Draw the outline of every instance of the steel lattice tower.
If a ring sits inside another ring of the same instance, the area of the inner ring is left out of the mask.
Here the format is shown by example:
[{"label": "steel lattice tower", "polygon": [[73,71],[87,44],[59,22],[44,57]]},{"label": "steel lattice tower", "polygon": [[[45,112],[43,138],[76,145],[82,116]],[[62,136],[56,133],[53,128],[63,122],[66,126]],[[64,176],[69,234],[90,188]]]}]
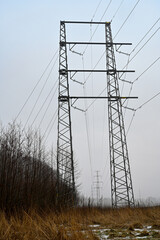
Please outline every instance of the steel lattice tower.
[{"label": "steel lattice tower", "polygon": [[[74,167],[73,154],[72,139],[71,122],[70,99],[95,98],[108,99],[108,108],[109,130],[110,154],[111,191],[112,207],[134,206],[134,198],[129,161],[125,130],[123,116],[121,98],[137,98],[135,97],[121,97],[120,94],[118,80],[118,74],[121,72],[134,72],[131,70],[117,70],[114,52],[114,45],[132,45],[129,43],[113,43],[111,28],[111,24],[108,22],[88,22],[66,21],[60,21],[60,41],[59,64],[59,84],[58,107],[58,129],[57,152],[57,176],[58,204],[62,203],[72,205],[75,199],[75,190]],[[67,44],[71,44],[72,48],[78,44],[85,44],[104,45],[106,49],[106,69],[102,70],[92,69],[68,69],[67,58]],[[69,81],[68,74],[70,72],[74,75],[78,72],[103,72],[107,73],[107,82],[108,96],[70,96],[69,91]],[[78,24],[100,24],[105,25],[105,29],[106,41],[102,43],[98,42],[67,42],[66,39],[65,23]]]},{"label": "steel lattice tower", "polygon": [[58,200],[58,204],[65,203],[65,205],[69,204],[73,204],[74,199],[75,187],[74,173],[73,152],[72,142],[71,119],[70,109],[69,94],[69,89],[68,72],[67,55],[66,38],[65,23],[61,21],[60,24],[60,39],[59,62],[59,81],[58,112],[58,129],[57,152],[57,180]]},{"label": "steel lattice tower", "polygon": [[122,105],[120,95],[118,80],[118,74],[116,70],[116,64],[113,43],[112,35],[111,30],[111,25],[107,23],[105,26],[106,38],[106,67],[108,71],[107,74],[107,81],[108,97],[117,96],[117,99],[111,99],[113,98],[108,99],[108,108],[109,130],[110,154],[110,162],[111,184],[111,191],[112,205],[113,207],[128,206],[134,206],[134,197],[132,183],[130,168],[128,153],[126,138],[122,109]]}]

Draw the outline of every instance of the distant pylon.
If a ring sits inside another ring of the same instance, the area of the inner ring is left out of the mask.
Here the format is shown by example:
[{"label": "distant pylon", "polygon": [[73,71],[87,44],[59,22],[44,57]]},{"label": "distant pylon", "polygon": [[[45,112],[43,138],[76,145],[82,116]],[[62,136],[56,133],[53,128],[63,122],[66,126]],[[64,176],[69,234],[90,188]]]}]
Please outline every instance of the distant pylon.
[{"label": "distant pylon", "polygon": [[61,21],[60,24],[60,39],[59,62],[59,78],[58,113],[58,127],[57,150],[57,180],[58,200],[58,204],[65,203],[65,205],[69,204],[73,204],[75,191],[74,167],[73,156],[72,138],[71,123],[70,103],[69,96],[69,89],[68,72],[67,55],[66,38],[65,23]]},{"label": "distant pylon", "polygon": [[100,206],[101,205],[101,201],[100,200],[102,199],[101,194],[101,187],[102,181],[100,181],[100,178],[99,171],[96,171],[96,175],[94,176],[96,179],[94,182],[95,187],[94,187],[96,191],[96,198],[97,206]]},{"label": "distant pylon", "polygon": [[110,156],[110,161],[111,183],[111,191],[112,205],[113,207],[130,206],[134,206],[134,197],[132,183],[130,168],[128,152],[127,146],[123,115],[122,110],[122,105],[120,95],[118,80],[118,74],[116,70],[116,64],[114,52],[113,42],[111,30],[111,24],[106,23],[105,27],[106,33],[106,65],[108,71],[107,74],[107,81],[108,97],[116,96],[119,98],[113,99],[108,99],[108,108],[109,130]]}]

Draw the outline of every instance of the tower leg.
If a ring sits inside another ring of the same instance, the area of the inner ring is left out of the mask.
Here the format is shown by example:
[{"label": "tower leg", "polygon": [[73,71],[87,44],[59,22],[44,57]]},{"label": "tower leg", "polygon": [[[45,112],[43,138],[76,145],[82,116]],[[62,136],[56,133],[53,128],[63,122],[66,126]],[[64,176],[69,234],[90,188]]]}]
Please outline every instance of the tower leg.
[{"label": "tower leg", "polygon": [[107,85],[108,97],[117,96],[117,99],[111,99],[113,98],[108,99],[108,108],[109,130],[110,157],[111,188],[112,207],[116,207],[128,206],[130,207],[134,206],[134,197],[132,183],[130,168],[128,152],[126,138],[122,108],[118,80],[118,75],[116,69],[116,64],[114,52],[112,35],[111,30],[111,25],[107,23],[105,26],[106,38],[106,66],[108,71],[107,74]]},{"label": "tower leg", "polygon": [[75,194],[75,186],[74,171],[73,152],[72,142],[71,119],[70,103],[69,94],[69,89],[68,72],[67,55],[66,38],[65,23],[60,21],[60,39],[59,62],[59,81],[58,114],[58,127],[57,150],[57,183],[58,205],[73,205]]}]

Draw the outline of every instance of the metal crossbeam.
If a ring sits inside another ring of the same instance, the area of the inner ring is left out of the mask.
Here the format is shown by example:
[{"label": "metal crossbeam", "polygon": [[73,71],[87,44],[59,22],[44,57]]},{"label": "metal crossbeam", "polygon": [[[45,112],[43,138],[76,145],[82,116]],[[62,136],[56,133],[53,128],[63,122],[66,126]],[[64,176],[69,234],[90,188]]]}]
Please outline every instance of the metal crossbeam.
[{"label": "metal crossbeam", "polygon": [[109,70],[101,69],[97,70],[93,69],[83,69],[85,70],[79,69],[67,69],[69,70],[65,69],[61,69],[59,70],[60,74],[67,74],[67,72],[90,72],[101,73],[105,72],[103,73],[109,73],[109,72],[113,74],[120,73],[132,73],[136,71],[132,70],[124,70],[108,69]]},{"label": "metal crossbeam", "polygon": [[68,100],[68,98],[71,99],[108,99],[110,100],[115,99],[113,100],[118,99],[136,99],[139,97],[134,97],[126,96],[128,97],[113,96],[108,97],[104,96],[98,96],[100,97],[96,96],[68,96],[70,97],[66,96],[59,96],[59,100],[64,101],[64,100]]},{"label": "metal crossbeam", "polygon": [[100,22],[86,21],[61,21],[61,23],[65,23],[69,24],[67,23],[72,24],[94,24],[103,25],[110,24],[110,22]]},{"label": "metal crossbeam", "polygon": [[132,43],[115,43],[111,42],[113,43],[99,42],[66,42],[62,41],[61,40],[60,45],[68,44],[73,45],[78,45],[76,44],[81,45],[132,45]]}]

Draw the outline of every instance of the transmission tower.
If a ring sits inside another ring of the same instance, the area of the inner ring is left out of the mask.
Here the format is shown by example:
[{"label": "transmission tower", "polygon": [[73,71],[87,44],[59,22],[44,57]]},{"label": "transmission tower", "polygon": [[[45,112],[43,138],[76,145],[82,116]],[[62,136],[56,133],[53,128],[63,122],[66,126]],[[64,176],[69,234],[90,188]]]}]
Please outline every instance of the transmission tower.
[{"label": "transmission tower", "polygon": [[110,156],[110,161],[111,183],[111,187],[112,207],[118,207],[123,205],[126,206],[134,206],[134,197],[132,183],[130,168],[128,153],[126,138],[122,109],[122,105],[120,95],[118,80],[118,74],[116,68],[116,64],[114,52],[112,35],[111,31],[111,27],[110,23],[105,25],[106,39],[106,67],[108,71],[107,74],[107,81],[108,97],[116,96],[119,98],[112,100],[114,99],[108,99],[108,108],[109,130]]},{"label": "transmission tower", "polygon": [[[57,178],[58,200],[60,202],[64,200],[66,204],[73,204],[75,193],[74,164],[73,155],[71,123],[71,119],[70,100],[75,99],[75,100],[85,98],[108,99],[109,125],[110,155],[111,188],[112,204],[113,207],[119,207],[125,205],[130,206],[134,206],[134,199],[131,176],[126,139],[123,117],[121,99],[135,98],[137,97],[121,97],[120,95],[118,81],[118,74],[121,72],[135,72],[130,70],[117,70],[116,65],[114,51],[114,45],[132,45],[129,43],[113,43],[111,31],[111,26],[109,22],[88,22],[66,21],[60,21],[60,41],[59,64],[59,84],[58,107],[58,129],[57,152]],[[68,69],[67,58],[67,44],[72,45],[72,49],[76,44],[83,44],[104,45],[106,49],[106,69],[102,70],[92,69]],[[107,73],[107,79],[108,95],[107,97],[95,96],[70,96],[69,91],[69,80],[68,73],[70,73],[70,79],[78,72],[102,72]],[[66,39],[65,23],[76,24],[100,24],[105,26],[106,42],[67,42]]]},{"label": "transmission tower", "polygon": [[101,193],[101,187],[102,181],[100,181],[100,178],[99,171],[96,171],[96,175],[95,176],[96,180],[94,181],[95,187],[94,187],[96,191],[96,194],[97,206],[100,206],[102,203],[101,198],[102,200]]}]

